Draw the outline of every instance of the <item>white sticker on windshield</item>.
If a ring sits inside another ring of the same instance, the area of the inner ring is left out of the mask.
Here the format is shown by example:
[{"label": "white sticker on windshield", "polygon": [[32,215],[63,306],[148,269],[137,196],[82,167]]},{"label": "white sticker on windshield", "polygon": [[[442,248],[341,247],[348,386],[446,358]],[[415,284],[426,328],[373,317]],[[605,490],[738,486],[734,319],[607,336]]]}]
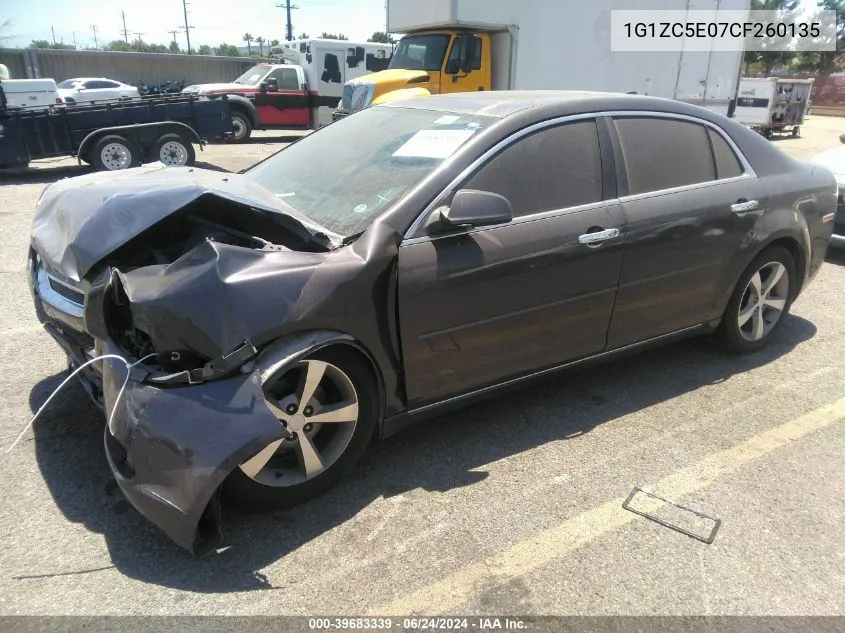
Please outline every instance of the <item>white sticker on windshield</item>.
[{"label": "white sticker on windshield", "polygon": [[434,124],[443,125],[447,125],[455,123],[460,117],[460,115],[444,115],[434,121]]},{"label": "white sticker on windshield", "polygon": [[452,154],[467,140],[474,134],[475,130],[449,130],[421,130],[415,134],[392,155],[396,157],[433,158],[443,159],[448,157]]}]

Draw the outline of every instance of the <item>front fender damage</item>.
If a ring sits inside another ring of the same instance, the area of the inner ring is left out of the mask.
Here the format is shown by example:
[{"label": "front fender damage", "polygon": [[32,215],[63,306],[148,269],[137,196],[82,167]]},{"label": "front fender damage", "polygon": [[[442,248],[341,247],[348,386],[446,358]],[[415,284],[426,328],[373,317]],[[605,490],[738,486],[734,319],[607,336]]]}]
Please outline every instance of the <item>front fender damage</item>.
[{"label": "front fender damage", "polygon": [[117,397],[124,380],[124,369],[119,365],[105,364],[103,378],[105,409],[112,422],[104,431],[107,458],[121,490],[137,509],[177,544],[200,556],[213,551],[223,538],[218,492],[224,480],[241,463],[270,443],[285,436],[286,432],[265,403],[262,386],[266,378],[316,349],[331,343],[352,341],[348,336],[333,331],[315,331],[290,337],[273,344],[252,364],[250,372],[198,385],[164,389],[130,380],[118,401]]}]

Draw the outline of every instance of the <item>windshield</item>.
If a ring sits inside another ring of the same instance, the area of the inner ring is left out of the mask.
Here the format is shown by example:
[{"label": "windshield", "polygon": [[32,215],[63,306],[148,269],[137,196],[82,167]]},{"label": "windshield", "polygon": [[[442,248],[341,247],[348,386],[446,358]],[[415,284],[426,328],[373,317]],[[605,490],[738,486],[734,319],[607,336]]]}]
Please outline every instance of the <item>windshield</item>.
[{"label": "windshield", "polygon": [[268,73],[269,69],[267,66],[258,66],[256,65],[249,69],[242,75],[236,79],[235,79],[233,83],[245,85],[257,85],[266,74]]},{"label": "windshield", "polygon": [[481,129],[489,126],[495,119],[448,112],[386,107],[375,107],[356,113],[302,139],[246,172],[246,177],[252,179],[316,224],[345,237],[360,233],[380,214],[404,195]]},{"label": "windshield", "polygon": [[82,83],[80,80],[67,79],[57,84],[57,88],[62,89],[71,89],[76,87]]},{"label": "windshield", "polygon": [[400,69],[434,71],[440,71],[450,37],[446,34],[439,34],[435,35],[428,35],[408,36],[401,39],[392,58],[388,67],[392,69]]}]

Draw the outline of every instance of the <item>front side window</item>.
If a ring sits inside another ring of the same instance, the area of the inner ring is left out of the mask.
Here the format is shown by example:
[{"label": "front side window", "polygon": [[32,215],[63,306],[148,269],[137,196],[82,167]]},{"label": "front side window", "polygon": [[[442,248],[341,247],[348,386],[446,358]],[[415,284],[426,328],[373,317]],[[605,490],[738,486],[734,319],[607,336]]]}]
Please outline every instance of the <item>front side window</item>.
[{"label": "front side window", "polygon": [[602,166],[597,128],[594,119],[564,124],[540,130],[508,146],[490,160],[464,184],[463,188],[483,190],[503,195],[510,201],[515,217],[597,202],[602,199]]},{"label": "front side window", "polygon": [[299,82],[296,69],[290,68],[279,68],[271,72],[268,76],[268,78],[276,78],[278,85],[278,90],[282,91],[284,90],[295,91],[300,89]]},{"label": "front side window", "polygon": [[447,34],[429,35],[407,36],[400,41],[389,65],[391,69],[400,69],[434,71],[440,71],[450,38]]},{"label": "front side window", "polygon": [[625,117],[616,119],[615,123],[627,173],[629,195],[652,192],[711,181],[716,178],[713,156],[705,127],[696,123],[666,118]]}]

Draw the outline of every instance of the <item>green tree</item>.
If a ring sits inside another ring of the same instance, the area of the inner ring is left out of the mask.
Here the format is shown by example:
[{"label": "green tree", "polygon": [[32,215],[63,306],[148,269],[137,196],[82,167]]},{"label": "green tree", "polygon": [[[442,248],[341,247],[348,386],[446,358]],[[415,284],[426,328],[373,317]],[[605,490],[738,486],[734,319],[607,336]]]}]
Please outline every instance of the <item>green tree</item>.
[{"label": "green tree", "polygon": [[222,43],[215,49],[216,54],[221,56],[238,57],[240,56],[240,52],[236,46]]},{"label": "green tree", "polygon": [[243,40],[247,42],[248,50],[248,55],[252,54],[251,48],[251,44],[254,38],[253,37],[250,33],[245,33],[242,37]]},{"label": "green tree", "polygon": [[263,46],[265,41],[265,37],[259,36],[255,38],[256,43],[259,45],[259,56],[263,56]]},{"label": "green tree", "polygon": [[845,0],[818,0],[817,6],[818,10],[836,10],[836,51],[829,51],[807,52],[802,55],[797,63],[798,69],[818,74],[826,75],[838,70],[843,67],[845,48]]},{"label": "green tree", "polygon": [[299,40],[305,40],[310,39],[310,35],[306,33],[301,33],[298,37]]},{"label": "green tree", "polygon": [[113,40],[103,46],[103,49],[107,51],[112,51],[129,52],[137,49],[133,45],[123,40]]},{"label": "green tree", "polygon": [[[750,51],[744,52],[744,60],[746,67],[753,66],[758,67],[764,76],[768,77],[776,67],[792,64],[799,54],[793,51],[764,50]],[[751,0],[750,11],[775,11],[782,13],[795,11],[800,4],[800,0]],[[763,46],[774,44],[774,40],[763,40]]]},{"label": "green tree", "polygon": [[374,32],[372,36],[368,40],[369,42],[391,44],[395,43],[395,39],[389,34],[385,32]]},{"label": "green tree", "polygon": [[181,52],[180,51],[179,45],[177,41],[174,40],[170,42],[169,47],[169,52],[177,54]]},{"label": "green tree", "polygon": [[42,49],[65,50],[72,50],[76,48],[73,45],[58,43],[55,44],[46,40],[33,40],[28,48],[33,49]]},{"label": "green tree", "polygon": [[274,40],[270,40],[269,45],[271,47],[276,47],[280,45],[280,40],[276,39],[272,39]]},{"label": "green tree", "polygon": [[197,54],[202,55],[211,55],[214,53],[213,52],[210,46],[206,44],[204,44],[199,46],[197,50]]},{"label": "green tree", "polygon": [[335,34],[323,32],[320,36],[321,39],[347,40],[348,40],[348,37],[341,33]]}]

